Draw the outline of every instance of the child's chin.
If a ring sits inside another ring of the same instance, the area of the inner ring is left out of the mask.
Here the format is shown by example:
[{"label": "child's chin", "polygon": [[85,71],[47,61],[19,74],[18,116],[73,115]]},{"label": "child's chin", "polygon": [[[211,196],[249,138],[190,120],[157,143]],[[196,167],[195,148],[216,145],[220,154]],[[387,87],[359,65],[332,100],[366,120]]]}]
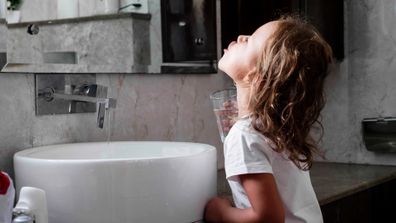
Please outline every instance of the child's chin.
[{"label": "child's chin", "polygon": [[226,66],[224,62],[223,57],[219,60],[218,65],[218,69],[224,72],[226,72],[227,68],[226,70]]}]

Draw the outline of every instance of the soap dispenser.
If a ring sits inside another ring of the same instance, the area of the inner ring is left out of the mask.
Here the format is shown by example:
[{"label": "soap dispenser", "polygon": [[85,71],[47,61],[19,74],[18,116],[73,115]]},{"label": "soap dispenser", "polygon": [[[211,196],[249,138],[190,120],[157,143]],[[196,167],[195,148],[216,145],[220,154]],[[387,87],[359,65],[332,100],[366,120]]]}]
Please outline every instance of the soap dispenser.
[{"label": "soap dispenser", "polygon": [[375,118],[367,118],[363,119],[362,124],[363,137],[363,141],[367,149],[368,150],[374,152],[386,153],[387,152],[396,152],[396,117],[377,117]]},{"label": "soap dispenser", "polygon": [[13,215],[16,217],[13,219],[13,223],[48,223],[48,217],[46,197],[45,191],[41,189],[32,187],[22,187],[20,191],[19,198],[18,202],[13,210]]}]

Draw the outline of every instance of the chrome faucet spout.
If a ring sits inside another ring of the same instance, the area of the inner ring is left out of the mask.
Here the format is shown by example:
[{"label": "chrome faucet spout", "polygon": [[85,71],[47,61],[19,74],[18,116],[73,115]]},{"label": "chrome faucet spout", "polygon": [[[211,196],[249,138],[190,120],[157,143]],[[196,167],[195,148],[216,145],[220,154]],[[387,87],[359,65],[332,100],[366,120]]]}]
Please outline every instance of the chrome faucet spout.
[{"label": "chrome faucet spout", "polygon": [[116,106],[116,99],[110,98],[104,98],[89,96],[76,95],[68,94],[57,93],[53,93],[51,96],[54,98],[59,99],[61,99],[73,101],[88,102],[100,104],[104,104],[106,109],[111,108],[115,108]]},{"label": "chrome faucet spout", "polygon": [[105,115],[105,111],[111,108],[116,108],[117,99],[111,98],[107,98],[107,87],[102,86],[94,84],[92,85],[85,85],[76,87],[72,94],[58,93],[52,88],[46,88],[39,91],[38,97],[50,102],[55,99],[60,99],[69,101],[74,102],[79,102],[96,103],[98,106],[97,127],[103,128]]}]

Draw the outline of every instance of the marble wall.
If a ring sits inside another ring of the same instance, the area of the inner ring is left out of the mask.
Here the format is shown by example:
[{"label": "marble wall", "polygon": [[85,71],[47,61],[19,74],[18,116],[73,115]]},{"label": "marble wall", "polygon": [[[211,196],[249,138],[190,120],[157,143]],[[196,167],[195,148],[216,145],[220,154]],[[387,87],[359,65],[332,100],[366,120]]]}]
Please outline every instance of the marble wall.
[{"label": "marble wall", "polygon": [[[199,142],[213,145],[218,148],[218,156],[222,157],[222,147],[216,124],[215,117],[212,111],[209,95],[212,91],[229,86],[230,82],[223,74],[177,75],[157,75],[149,74],[145,75],[105,74],[97,75],[97,83],[109,87],[109,97],[117,98],[117,107],[110,115],[110,124],[106,123],[104,129],[96,128],[96,113],[64,115],[35,116],[34,93],[34,74],[0,74],[0,169],[12,172],[12,155],[17,151],[35,146],[73,142],[100,141],[106,141],[110,129],[110,140],[114,141],[121,140],[155,140]],[[220,159],[219,166],[223,165]]]},{"label": "marble wall", "polygon": [[381,154],[368,151],[363,143],[361,122],[364,118],[396,116],[396,73],[396,2],[392,0],[375,1],[365,0],[360,1],[349,0],[345,2],[345,42],[346,58],[336,65],[327,85],[328,102],[323,114],[323,121],[325,129],[325,134],[323,140],[323,147],[328,161],[396,165],[396,154],[388,153]]},{"label": "marble wall", "polygon": [[[0,74],[0,169],[12,172],[12,156],[16,151],[35,146],[59,143],[90,141],[104,141],[107,137],[107,129],[111,128],[111,140],[156,140],[191,141],[211,144],[218,148],[219,168],[222,164],[222,147],[208,97],[212,91],[230,86],[230,80],[221,73],[197,75],[185,74],[180,75],[142,74],[136,75],[114,74],[102,74],[97,77],[98,83],[109,86],[109,96],[118,98],[118,107],[111,116],[112,123],[102,130],[96,128],[96,114],[84,114],[45,116],[34,116],[34,77],[30,74]],[[340,162],[396,165],[396,154],[379,154],[367,151],[362,141],[361,120],[368,117],[389,116],[396,116],[396,88],[392,85],[396,84],[396,43],[395,2],[391,0],[376,1],[364,0],[360,1],[345,0],[345,46],[346,56],[344,60],[335,64],[326,84],[327,104],[323,111],[322,120],[325,132],[321,144],[327,161]]]},{"label": "marble wall", "polygon": [[7,38],[8,32],[7,28],[5,21],[6,20],[0,19],[0,52],[6,52],[7,50]]}]

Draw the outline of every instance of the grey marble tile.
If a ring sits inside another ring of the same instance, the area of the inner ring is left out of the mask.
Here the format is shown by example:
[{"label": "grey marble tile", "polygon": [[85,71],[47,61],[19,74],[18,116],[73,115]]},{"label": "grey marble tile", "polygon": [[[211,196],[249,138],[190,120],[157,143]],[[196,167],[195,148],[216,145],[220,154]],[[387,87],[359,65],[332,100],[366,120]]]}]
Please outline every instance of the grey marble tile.
[{"label": "grey marble tile", "polygon": [[217,129],[215,118],[211,108],[209,94],[215,90],[222,89],[230,85],[230,81],[224,74],[196,75],[187,74],[183,75],[145,75],[105,74],[97,75],[97,83],[109,87],[108,97],[117,98],[117,108],[110,112],[110,122],[106,122],[103,130],[96,127],[96,113],[57,115],[35,116],[34,93],[34,74],[0,74],[0,168],[12,174],[12,154],[26,148],[51,144],[97,141],[105,141],[109,139],[113,141],[126,141],[130,140],[137,141],[154,140],[199,142],[213,145],[218,149],[219,167],[223,166],[222,155],[222,145]]},{"label": "grey marble tile", "polygon": [[7,48],[7,40],[8,32],[7,27],[5,23],[0,23],[0,52],[6,52]]},{"label": "grey marble tile", "polygon": [[396,82],[396,63],[394,59],[396,54],[396,46],[395,42],[396,36],[394,19],[396,15],[394,10],[396,2],[389,0],[377,2],[367,0],[359,1],[347,0],[345,4],[345,45],[346,57],[330,79],[327,85],[326,90],[328,101],[323,113],[323,122],[325,129],[325,133],[322,144],[328,161],[396,165],[396,153],[380,154],[367,151],[363,142],[361,121],[365,118],[373,117],[396,116],[396,92],[394,86]]}]

